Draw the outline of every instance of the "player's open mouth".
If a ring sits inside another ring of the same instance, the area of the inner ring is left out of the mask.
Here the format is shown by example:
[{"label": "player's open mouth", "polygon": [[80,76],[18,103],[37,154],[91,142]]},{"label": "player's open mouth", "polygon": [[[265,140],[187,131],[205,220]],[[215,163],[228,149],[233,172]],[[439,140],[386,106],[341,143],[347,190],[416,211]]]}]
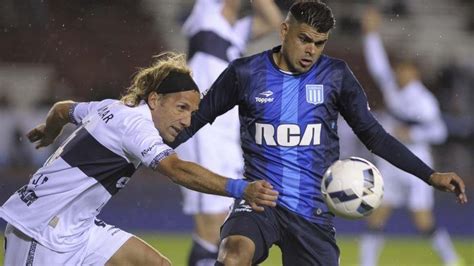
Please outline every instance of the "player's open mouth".
[{"label": "player's open mouth", "polygon": [[301,58],[300,63],[303,67],[307,67],[311,65],[312,64],[312,60],[308,59],[302,59]]}]

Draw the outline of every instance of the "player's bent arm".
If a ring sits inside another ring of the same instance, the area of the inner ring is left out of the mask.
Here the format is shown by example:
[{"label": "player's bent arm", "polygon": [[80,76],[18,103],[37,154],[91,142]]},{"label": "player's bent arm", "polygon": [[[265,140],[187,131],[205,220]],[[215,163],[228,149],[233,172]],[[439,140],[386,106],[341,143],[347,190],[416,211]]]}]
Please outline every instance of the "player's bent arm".
[{"label": "player's bent arm", "polygon": [[156,169],[170,178],[174,182],[190,189],[206,193],[232,197],[237,198],[242,198],[248,201],[255,210],[264,210],[258,205],[275,206],[278,193],[274,191],[269,183],[263,180],[252,182],[250,183],[246,181],[238,179],[236,180],[223,177],[212,172],[194,163],[185,161],[178,158],[175,153],[160,161]]},{"label": "player's bent arm", "polygon": [[36,149],[47,146],[54,142],[56,138],[61,132],[63,128],[66,124],[70,122],[70,111],[74,103],[73,101],[62,101],[55,103],[49,111],[47,115],[45,123],[43,123],[37,126],[26,134],[30,142],[37,142]]},{"label": "player's bent arm", "polygon": [[253,16],[252,35],[252,39],[258,38],[273,30],[278,33],[279,27],[283,20],[282,15],[279,9],[273,0],[252,0],[252,5],[255,15]]}]

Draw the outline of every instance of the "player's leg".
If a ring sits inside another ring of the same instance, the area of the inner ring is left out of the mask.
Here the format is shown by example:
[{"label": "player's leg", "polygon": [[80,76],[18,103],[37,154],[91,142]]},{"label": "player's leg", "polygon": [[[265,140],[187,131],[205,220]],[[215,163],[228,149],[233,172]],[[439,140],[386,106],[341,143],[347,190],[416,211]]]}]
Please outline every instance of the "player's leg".
[{"label": "player's leg", "polygon": [[432,211],[434,206],[434,191],[432,187],[427,186],[421,182],[416,182],[419,180],[413,180],[411,187],[412,191],[409,203],[409,207],[411,211],[416,228],[420,233],[431,240],[433,248],[439,254],[445,265],[461,265],[461,261],[455,250],[449,234],[446,229],[437,227],[434,216]]},{"label": "player's leg", "polygon": [[228,212],[223,213],[209,214],[198,214],[194,215],[195,227],[195,232],[192,237],[193,241],[191,251],[188,258],[188,266],[194,266],[199,265],[201,266],[214,265],[217,258],[217,254],[218,248],[220,227],[224,222]]},{"label": "player's leg", "polygon": [[277,207],[278,216],[285,229],[282,235],[282,239],[277,243],[280,247],[282,252],[282,260],[284,266],[300,265],[331,266],[335,266],[339,265],[339,261],[340,251],[336,243],[335,234],[335,230],[334,226],[314,224],[299,216],[281,207]]},{"label": "player's leg", "polygon": [[161,265],[166,266],[171,265],[169,260],[155,249],[137,237],[114,226],[107,224],[97,219],[94,226],[91,230],[90,237],[87,247],[86,253],[82,264],[87,265]]},{"label": "player's leg", "polygon": [[367,228],[366,232],[362,235],[359,248],[360,248],[359,255],[360,253],[360,266],[373,266],[378,265],[379,257],[384,245],[385,239],[383,230],[387,221],[390,216],[393,208],[389,205],[385,204],[376,209],[371,215],[367,217]]},{"label": "player's leg", "polygon": [[136,236],[132,236],[122,245],[106,263],[106,265],[159,265],[166,266],[171,265],[170,260],[164,256],[159,252],[155,249]]},{"label": "player's leg", "polygon": [[221,236],[222,240],[219,249],[218,259],[215,265],[252,265],[257,264],[265,260],[268,255],[268,251],[272,244],[278,241],[280,237],[279,226],[274,212],[275,208],[265,207],[265,212],[254,212],[251,208],[244,200],[236,200],[229,217],[225,222],[221,230]]},{"label": "player's leg", "polygon": [[192,246],[188,258],[188,266],[194,266],[198,265],[203,266],[210,265],[214,265],[217,258],[217,253],[219,240],[220,228],[224,221],[234,200],[231,198],[201,193],[184,188],[182,188],[183,202],[183,213],[194,216],[194,230]]},{"label": "player's leg", "polygon": [[402,177],[403,173],[402,171],[395,168],[387,162],[379,160],[378,162],[378,166],[384,178],[384,195],[382,205],[374,211],[371,215],[366,218],[367,225],[367,229],[361,237],[359,248],[360,260],[360,266],[371,266],[378,265],[379,257],[383,249],[385,238],[383,233],[386,223],[390,217],[393,208],[399,207],[406,203],[407,189],[407,185],[404,178]]}]

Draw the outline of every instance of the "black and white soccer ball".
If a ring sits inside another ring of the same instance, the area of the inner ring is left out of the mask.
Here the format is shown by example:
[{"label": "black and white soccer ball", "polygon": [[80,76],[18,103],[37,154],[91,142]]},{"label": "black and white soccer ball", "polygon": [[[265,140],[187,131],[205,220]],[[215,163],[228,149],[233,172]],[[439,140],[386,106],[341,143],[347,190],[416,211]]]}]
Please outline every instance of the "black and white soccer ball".
[{"label": "black and white soccer ball", "polygon": [[321,187],[321,191],[325,201],[329,208],[335,215],[346,218],[353,219],[360,218],[368,215],[381,204],[383,196],[384,189],[382,176],[377,168],[371,163],[364,159],[356,157],[350,157],[349,159],[339,160],[332,164],[326,171],[323,177]]}]

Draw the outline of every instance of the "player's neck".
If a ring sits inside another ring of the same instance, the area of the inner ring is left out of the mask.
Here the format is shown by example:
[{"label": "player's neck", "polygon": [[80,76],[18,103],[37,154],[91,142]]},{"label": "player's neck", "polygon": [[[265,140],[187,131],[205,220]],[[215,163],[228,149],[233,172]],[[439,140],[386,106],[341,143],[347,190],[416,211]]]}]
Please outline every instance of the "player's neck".
[{"label": "player's neck", "polygon": [[281,72],[288,74],[296,74],[289,70],[289,69],[281,52],[282,51],[277,51],[279,52],[275,52],[272,54],[272,58],[275,64]]}]

